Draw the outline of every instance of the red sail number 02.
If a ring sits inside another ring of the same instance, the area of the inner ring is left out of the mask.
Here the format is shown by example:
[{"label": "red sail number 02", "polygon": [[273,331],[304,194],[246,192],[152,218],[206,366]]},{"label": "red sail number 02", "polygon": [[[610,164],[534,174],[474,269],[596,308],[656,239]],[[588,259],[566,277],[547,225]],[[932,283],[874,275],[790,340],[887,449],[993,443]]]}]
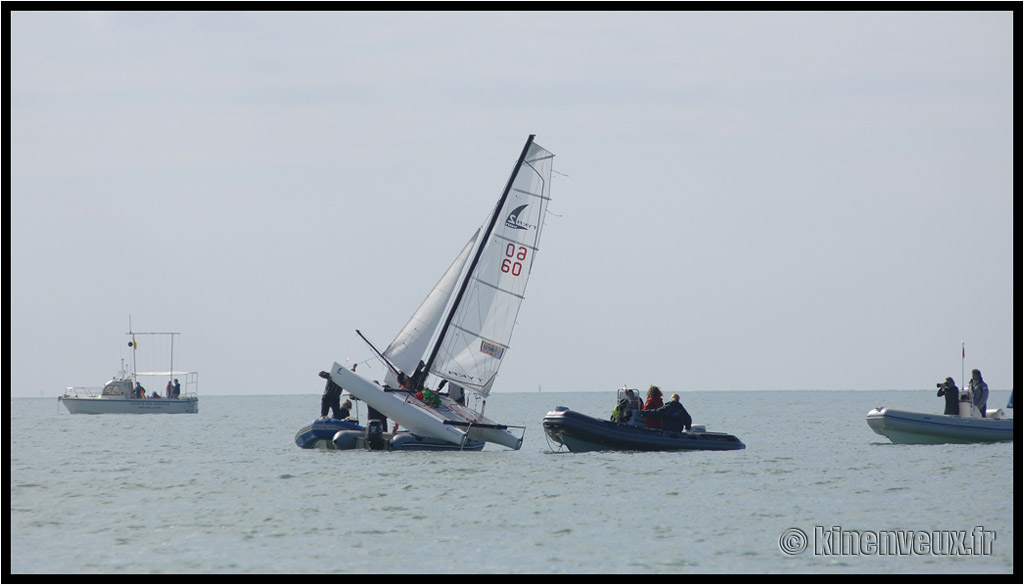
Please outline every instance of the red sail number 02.
[{"label": "red sail number 02", "polygon": [[505,252],[506,258],[503,259],[500,270],[504,273],[510,273],[514,276],[519,276],[522,272],[522,265],[521,261],[525,260],[527,256],[527,248],[523,246],[517,246],[512,243],[507,244]]}]

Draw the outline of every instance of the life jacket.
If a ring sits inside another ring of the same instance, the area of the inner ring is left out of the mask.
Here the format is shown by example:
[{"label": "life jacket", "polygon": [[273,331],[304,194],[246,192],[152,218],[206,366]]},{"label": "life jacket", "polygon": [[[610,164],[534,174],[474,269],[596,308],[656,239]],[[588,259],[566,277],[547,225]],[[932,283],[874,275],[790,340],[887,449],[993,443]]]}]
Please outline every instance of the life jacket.
[{"label": "life jacket", "polygon": [[436,392],[430,389],[424,388],[422,392],[422,400],[428,404],[429,406],[436,407],[441,405],[441,402]]}]

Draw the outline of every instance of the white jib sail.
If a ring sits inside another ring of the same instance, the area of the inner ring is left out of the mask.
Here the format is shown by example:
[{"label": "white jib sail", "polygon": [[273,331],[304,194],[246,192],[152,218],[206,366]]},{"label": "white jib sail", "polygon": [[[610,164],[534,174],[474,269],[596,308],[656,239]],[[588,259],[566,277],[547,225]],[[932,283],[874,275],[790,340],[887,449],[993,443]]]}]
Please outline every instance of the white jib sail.
[{"label": "white jib sail", "polygon": [[539,244],[549,198],[553,154],[532,142],[523,162],[512,181],[510,190],[488,241],[482,243],[485,247],[473,273],[468,275],[470,282],[441,344],[432,369],[433,374],[458,384],[484,397],[488,395],[509,343]]},{"label": "white jib sail", "polygon": [[[421,304],[407,323],[382,354],[405,375],[412,375],[427,349],[429,342],[435,333],[467,260],[479,234],[478,229]],[[390,369],[385,376],[385,383],[392,387],[398,387],[397,377]]]}]

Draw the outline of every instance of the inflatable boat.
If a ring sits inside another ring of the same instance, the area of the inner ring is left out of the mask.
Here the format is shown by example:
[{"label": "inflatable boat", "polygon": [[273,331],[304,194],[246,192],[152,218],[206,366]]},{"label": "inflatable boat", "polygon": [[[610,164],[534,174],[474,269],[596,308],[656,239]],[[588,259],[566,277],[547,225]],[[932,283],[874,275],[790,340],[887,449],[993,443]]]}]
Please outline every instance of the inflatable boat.
[{"label": "inflatable boat", "polygon": [[456,443],[419,435],[403,430],[387,433],[380,421],[374,420],[364,427],[353,421],[330,418],[319,418],[301,428],[295,435],[295,444],[301,448],[308,449],[347,450],[358,449],[389,451],[395,450],[422,451],[481,451],[485,443],[481,441],[466,440],[460,443]]},{"label": "inflatable boat", "polygon": [[985,417],[922,413],[881,407],[869,411],[866,416],[867,424],[875,433],[887,437],[892,443],[909,444],[967,443],[1013,441],[1013,418],[1007,418],[1001,409],[988,410]]},{"label": "inflatable boat", "polygon": [[599,419],[560,406],[548,413],[543,420],[544,431],[550,439],[564,446],[571,452],[606,451],[635,451],[734,450],[744,449],[745,445],[736,437],[727,433],[707,432],[703,426],[693,426],[690,431],[673,432],[649,428],[633,423],[620,423]]},{"label": "inflatable boat", "polygon": [[340,431],[348,431],[360,433],[364,433],[364,427],[355,422],[346,420],[345,421],[334,418],[318,418],[301,428],[295,435],[295,442],[298,447],[306,449],[321,448],[334,449],[333,438]]}]

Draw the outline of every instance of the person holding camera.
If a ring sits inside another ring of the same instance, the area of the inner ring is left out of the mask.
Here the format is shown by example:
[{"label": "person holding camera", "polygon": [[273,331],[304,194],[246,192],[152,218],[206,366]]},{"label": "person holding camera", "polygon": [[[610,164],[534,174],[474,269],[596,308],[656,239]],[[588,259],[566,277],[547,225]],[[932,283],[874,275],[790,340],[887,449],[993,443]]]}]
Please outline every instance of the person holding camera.
[{"label": "person holding camera", "polygon": [[947,377],[945,382],[935,384],[938,389],[937,396],[945,396],[945,409],[943,414],[948,415],[959,415],[959,390],[951,377]]}]

